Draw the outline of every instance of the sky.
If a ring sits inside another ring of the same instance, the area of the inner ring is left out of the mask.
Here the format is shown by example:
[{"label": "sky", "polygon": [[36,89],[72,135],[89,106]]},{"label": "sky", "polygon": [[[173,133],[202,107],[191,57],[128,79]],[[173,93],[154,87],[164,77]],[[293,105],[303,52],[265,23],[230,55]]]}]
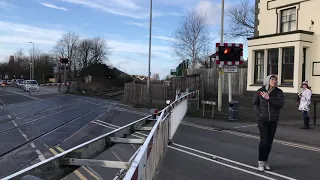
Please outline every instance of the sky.
[{"label": "sky", "polygon": [[[21,47],[27,55],[32,46],[30,42],[34,42],[35,47],[44,52],[50,52],[57,41],[65,32],[73,32],[77,34],[81,37],[95,37],[99,36],[105,39],[112,52],[108,63],[121,70],[129,74],[142,75],[147,75],[148,68],[149,24],[150,0],[0,0],[0,61],[4,61],[10,55],[17,51]],[[170,73],[170,69],[175,69],[180,62],[179,59],[173,56],[172,49],[168,41],[172,39],[172,34],[179,25],[181,18],[190,10],[194,9],[199,12],[205,12],[208,16],[208,23],[211,33],[218,43],[219,39],[220,21],[221,0],[153,0],[152,37],[151,74],[159,73],[161,78],[163,78]],[[225,8],[230,7],[231,3],[235,3],[240,0],[225,0]],[[246,50],[244,50],[244,59],[247,55]]]}]

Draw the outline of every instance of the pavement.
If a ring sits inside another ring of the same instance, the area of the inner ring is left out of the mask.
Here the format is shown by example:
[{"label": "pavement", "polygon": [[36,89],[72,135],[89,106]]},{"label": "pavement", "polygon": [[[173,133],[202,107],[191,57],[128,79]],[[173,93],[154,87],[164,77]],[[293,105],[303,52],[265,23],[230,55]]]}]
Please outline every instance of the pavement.
[{"label": "pavement", "polygon": [[[302,118],[301,111],[298,110],[299,105],[297,102],[297,100],[291,97],[285,97],[285,101],[284,106],[281,111],[280,114],[280,119],[279,124],[291,126],[296,126],[296,127],[301,125]],[[240,120],[243,121],[250,122],[255,122],[256,120],[256,116],[253,111],[252,108],[252,101],[253,95],[234,95],[232,100],[238,101],[239,105]],[[223,96],[222,101],[222,111],[225,119],[227,118],[229,106],[228,96]],[[310,123],[313,123],[314,109],[313,104],[309,107],[311,108],[310,113]],[[211,100],[217,102],[217,96],[213,95],[203,100]],[[319,105],[317,109],[316,116],[319,117],[320,117]],[[207,113],[209,114],[205,117],[210,117],[210,113]],[[207,108],[212,108],[208,106],[207,106]],[[317,118],[317,119],[319,123],[319,118]],[[215,108],[217,109],[217,105]],[[199,112],[198,115],[200,114]]]},{"label": "pavement", "polygon": [[[295,127],[279,125],[269,159],[269,163],[271,167],[271,171],[260,172],[256,171],[259,139],[256,123],[252,122],[229,122],[222,120],[216,120],[210,119],[185,117],[174,136],[172,145],[168,147],[155,176],[155,180],[200,180],[223,179],[244,179],[248,180],[265,179],[285,179],[289,180],[300,179],[309,179],[307,180],[319,179],[319,175],[316,173],[320,164],[320,155],[319,130],[315,127],[310,130],[301,130]],[[299,143],[292,140],[299,140]]]},{"label": "pavement", "polygon": [[[115,100],[101,99],[90,97],[65,94],[60,93],[53,87],[40,87],[40,92],[35,92],[27,93],[20,89],[9,87],[0,87],[0,153],[0,178],[4,177],[36,163],[43,161],[63,151],[122,126],[137,120],[148,115],[148,110],[134,108]],[[118,144],[109,150],[101,154],[96,158],[104,158],[124,161],[135,152],[138,146]],[[92,174],[100,169],[89,171],[80,169],[64,179],[96,179]],[[106,175],[106,168],[104,168],[99,176],[108,179],[115,176],[119,169],[110,169]],[[140,135],[135,135],[141,137],[141,132]]]}]

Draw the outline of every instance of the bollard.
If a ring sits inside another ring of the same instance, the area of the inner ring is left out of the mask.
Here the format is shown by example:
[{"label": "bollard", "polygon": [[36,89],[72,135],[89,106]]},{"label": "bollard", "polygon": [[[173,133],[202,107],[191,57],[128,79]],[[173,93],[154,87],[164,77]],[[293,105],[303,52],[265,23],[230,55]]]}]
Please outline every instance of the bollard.
[{"label": "bollard", "polygon": [[237,121],[239,118],[239,102],[237,101],[231,101],[229,102],[228,121]]}]

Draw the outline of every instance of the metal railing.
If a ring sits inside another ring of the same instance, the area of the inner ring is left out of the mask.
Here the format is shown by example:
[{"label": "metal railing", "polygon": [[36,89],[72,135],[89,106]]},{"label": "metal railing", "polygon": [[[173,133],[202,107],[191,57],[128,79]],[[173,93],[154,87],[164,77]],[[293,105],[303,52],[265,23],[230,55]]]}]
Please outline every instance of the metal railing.
[{"label": "metal railing", "polygon": [[133,161],[124,178],[124,180],[148,180],[153,179],[157,167],[160,162],[163,155],[166,149],[168,144],[171,140],[187,111],[188,105],[188,98],[194,96],[194,92],[182,95],[170,105],[163,109],[160,115],[144,143],[141,147],[137,155]]},{"label": "metal railing", "polygon": [[[81,166],[97,166],[111,168],[119,168],[121,170],[115,179],[136,180],[148,180],[152,179],[166,149],[187,111],[188,105],[188,98],[193,98],[198,91],[195,92],[182,94],[172,103],[159,112],[159,116],[156,120],[152,119],[152,115],[143,118],[114,130],[108,133],[93,139],[36,164],[24,169],[4,178],[4,180],[9,179],[20,179],[26,176],[33,176],[44,179],[60,179],[68,175]],[[117,143],[140,144],[140,147],[128,162],[97,160],[91,159],[112,146]],[[150,129],[143,127],[151,122],[155,122],[151,129],[151,130],[146,139],[135,139],[125,138],[136,131]]]}]

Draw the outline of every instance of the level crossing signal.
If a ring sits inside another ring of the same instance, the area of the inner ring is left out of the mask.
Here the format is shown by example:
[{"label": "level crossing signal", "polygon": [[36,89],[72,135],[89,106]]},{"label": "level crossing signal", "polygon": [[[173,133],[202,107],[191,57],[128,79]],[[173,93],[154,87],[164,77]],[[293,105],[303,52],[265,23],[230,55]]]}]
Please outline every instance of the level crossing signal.
[{"label": "level crossing signal", "polygon": [[63,64],[68,64],[69,62],[68,58],[66,58],[60,57],[60,63]]},{"label": "level crossing signal", "polygon": [[243,44],[233,43],[216,43],[216,64],[232,65],[238,65],[243,64]]}]

